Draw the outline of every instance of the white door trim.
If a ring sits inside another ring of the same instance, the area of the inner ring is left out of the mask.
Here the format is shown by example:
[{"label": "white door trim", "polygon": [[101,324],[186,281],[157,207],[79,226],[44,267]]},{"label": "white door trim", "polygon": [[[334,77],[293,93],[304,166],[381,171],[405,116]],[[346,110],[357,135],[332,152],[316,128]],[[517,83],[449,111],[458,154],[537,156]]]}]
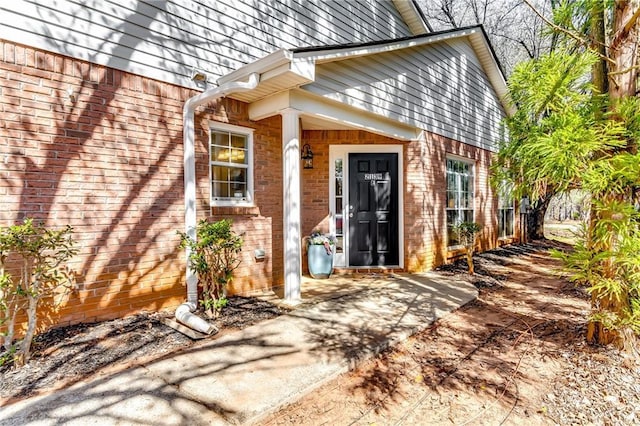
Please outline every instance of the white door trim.
[{"label": "white door trim", "polygon": [[[398,153],[398,237],[399,265],[387,265],[386,268],[404,268],[404,182],[403,149],[404,145],[400,144],[394,145],[384,145],[368,144],[364,145],[329,145],[329,198],[330,220],[330,230],[331,234],[336,234],[336,216],[341,214],[343,219],[344,249],[342,253],[336,253],[333,264],[338,267],[348,267],[349,239],[349,219],[346,208],[349,204],[348,184],[349,180],[348,157],[350,153]],[[335,164],[338,159],[342,159],[343,175],[343,208],[341,212],[336,212],[335,168]],[[381,267],[376,266],[371,268],[376,269]],[[366,269],[361,267],[357,268]]]}]

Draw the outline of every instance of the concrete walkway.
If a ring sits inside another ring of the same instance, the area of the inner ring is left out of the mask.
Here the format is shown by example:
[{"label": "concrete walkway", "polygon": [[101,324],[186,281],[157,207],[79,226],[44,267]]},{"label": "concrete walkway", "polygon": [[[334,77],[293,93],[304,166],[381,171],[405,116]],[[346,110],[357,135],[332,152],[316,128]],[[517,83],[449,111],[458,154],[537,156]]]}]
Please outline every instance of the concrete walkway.
[{"label": "concrete walkway", "polygon": [[314,304],[304,304],[288,314],[218,338],[193,345],[186,350],[119,373],[85,382],[81,382],[51,395],[36,397],[0,408],[0,425],[98,424],[103,425],[161,425],[236,424],[255,423],[284,405],[293,401],[356,365],[360,361],[426,327],[436,319],[477,297],[477,290],[469,283],[446,280],[433,274],[402,274],[376,280],[375,285],[357,286],[349,292]]}]

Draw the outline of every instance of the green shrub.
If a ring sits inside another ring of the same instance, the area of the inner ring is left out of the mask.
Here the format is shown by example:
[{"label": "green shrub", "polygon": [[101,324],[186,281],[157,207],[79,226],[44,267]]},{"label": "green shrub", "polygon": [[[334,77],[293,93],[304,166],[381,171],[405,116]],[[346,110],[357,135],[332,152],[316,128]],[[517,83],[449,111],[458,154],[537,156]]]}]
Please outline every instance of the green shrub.
[{"label": "green shrub", "polygon": [[[31,219],[26,219],[23,224],[0,228],[0,327],[4,328],[1,335],[4,351],[0,363],[15,360],[16,365],[22,365],[29,360],[31,344],[37,327],[37,317],[39,305],[46,297],[47,303],[54,304],[52,296],[70,288],[72,278],[65,268],[65,264],[76,252],[72,238],[72,228],[68,226],[61,230],[50,230],[41,225],[35,225]],[[20,343],[14,343],[16,320],[21,313],[27,316],[27,329]],[[7,270],[7,264],[10,258],[12,265],[18,265],[15,269]]]},{"label": "green shrub", "polygon": [[465,248],[469,274],[474,275],[473,255],[475,250],[477,234],[481,231],[481,226],[474,222],[462,222],[452,227],[453,231],[457,234],[458,240]]},{"label": "green shrub", "polygon": [[185,233],[179,232],[182,248],[188,247],[190,251],[188,260],[189,266],[198,275],[198,283],[202,290],[200,303],[209,317],[217,317],[227,302],[224,289],[231,281],[233,277],[233,272],[239,265],[241,260],[239,256],[243,243],[242,238],[231,229],[232,221],[225,219],[215,222],[210,222],[201,219],[196,228],[196,236],[195,240]]}]

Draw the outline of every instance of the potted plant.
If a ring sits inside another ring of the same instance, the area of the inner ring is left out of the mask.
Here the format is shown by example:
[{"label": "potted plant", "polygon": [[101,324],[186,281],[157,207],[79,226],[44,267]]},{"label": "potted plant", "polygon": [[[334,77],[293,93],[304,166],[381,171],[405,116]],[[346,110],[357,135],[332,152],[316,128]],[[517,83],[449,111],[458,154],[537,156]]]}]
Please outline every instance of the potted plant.
[{"label": "potted plant", "polygon": [[336,240],[335,236],[328,234],[323,234],[317,230],[312,232],[307,241],[307,255],[309,272],[312,277],[318,279],[328,278],[331,274],[333,270],[333,256],[335,252]]}]

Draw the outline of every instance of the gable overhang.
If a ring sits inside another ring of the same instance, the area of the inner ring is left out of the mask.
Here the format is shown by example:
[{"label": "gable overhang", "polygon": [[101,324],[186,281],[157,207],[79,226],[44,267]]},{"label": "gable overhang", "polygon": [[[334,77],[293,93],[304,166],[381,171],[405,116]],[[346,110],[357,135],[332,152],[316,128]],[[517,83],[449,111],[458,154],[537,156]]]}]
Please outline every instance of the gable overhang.
[{"label": "gable overhang", "polygon": [[244,81],[252,74],[260,75],[259,83],[255,89],[249,92],[237,93],[229,97],[248,103],[251,103],[277,93],[295,88],[313,82],[315,78],[315,61],[311,58],[296,58],[291,50],[281,49],[254,62],[248,64],[220,78],[217,82],[219,86],[235,81]]},{"label": "gable overhang", "polygon": [[511,115],[515,111],[508,99],[508,91],[505,78],[494,51],[482,26],[478,25],[459,29],[442,31],[416,36],[384,41],[337,46],[323,47],[324,46],[296,49],[292,50],[294,58],[300,59],[311,59],[314,63],[319,64],[359,57],[396,51],[408,48],[415,48],[437,43],[448,42],[463,39],[467,39],[472,47],[487,77],[498,97],[505,111]]},{"label": "gable overhang", "polygon": [[426,18],[415,0],[392,0],[394,5],[411,31],[415,35],[425,34],[433,31]]},{"label": "gable overhang", "polygon": [[[511,115],[514,111],[508,99],[508,93],[505,79],[486,34],[481,26],[469,27],[397,39],[365,43],[314,47],[287,50],[281,49],[220,78],[217,84],[222,85],[237,81],[245,81],[251,75],[256,74],[260,76],[258,85],[254,90],[231,94],[229,97],[251,104],[250,111],[251,118],[255,120],[278,113],[277,104],[286,96],[281,94],[314,82],[317,65],[354,58],[391,52],[409,48],[417,48],[432,44],[465,39],[473,49],[488,79],[506,112]],[[332,106],[331,111],[343,110],[341,114],[336,114],[334,121],[350,128],[362,127],[355,121],[348,123],[340,117],[366,117],[365,123],[371,123],[370,117],[361,112],[347,114],[354,109],[348,105],[337,105],[338,103],[320,97],[307,106],[317,106],[320,101]],[[383,134],[390,135],[394,134],[402,139],[407,139],[406,124],[396,123],[393,127],[405,129],[399,132],[394,129],[390,134],[385,130]],[[381,124],[380,129],[386,129],[392,120],[377,116]],[[302,95],[299,90],[294,96],[286,95],[290,99],[299,99]],[[307,115],[318,118],[324,114],[316,111]],[[289,103],[286,107],[297,108],[294,104]],[[306,99],[313,99],[308,93]],[[379,128],[375,133],[382,133]]]}]

